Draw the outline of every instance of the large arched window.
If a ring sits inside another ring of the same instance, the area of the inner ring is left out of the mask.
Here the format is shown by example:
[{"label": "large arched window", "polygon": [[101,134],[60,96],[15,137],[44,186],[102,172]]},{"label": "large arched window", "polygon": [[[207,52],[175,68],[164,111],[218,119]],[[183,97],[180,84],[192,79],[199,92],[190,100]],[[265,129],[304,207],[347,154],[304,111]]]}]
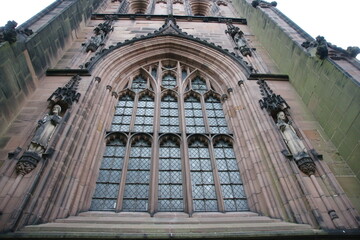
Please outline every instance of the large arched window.
[{"label": "large arched window", "polygon": [[102,210],[144,212],[206,212],[247,211],[248,207],[237,161],[232,147],[233,143],[231,128],[227,123],[220,97],[223,93],[212,88],[217,84],[206,73],[185,64],[171,60],[165,60],[141,67],[122,85],[126,87],[120,90],[118,103],[115,107],[115,113],[107,136],[121,136],[108,141],[103,158],[90,210]]}]

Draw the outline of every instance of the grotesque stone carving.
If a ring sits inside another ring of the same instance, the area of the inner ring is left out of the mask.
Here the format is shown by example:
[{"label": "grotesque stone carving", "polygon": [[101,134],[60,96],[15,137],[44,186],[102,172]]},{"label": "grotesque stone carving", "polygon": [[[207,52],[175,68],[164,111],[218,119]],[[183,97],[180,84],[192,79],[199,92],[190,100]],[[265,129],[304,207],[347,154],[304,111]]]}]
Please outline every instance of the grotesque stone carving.
[{"label": "grotesque stone carving", "polygon": [[275,1],[274,1],[270,3],[266,1],[257,0],[253,0],[255,1],[252,1],[252,5],[255,9],[258,5],[259,6],[262,8],[276,7],[277,6],[277,2]]},{"label": "grotesque stone carving", "polygon": [[247,43],[244,37],[244,33],[238,28],[240,27],[236,27],[230,23],[227,23],[227,30],[225,30],[225,33],[229,34],[237,46],[234,48],[239,50],[243,56],[252,56],[250,48],[247,45]]},{"label": "grotesque stone carving", "polygon": [[18,174],[26,175],[30,172],[36,167],[38,162],[42,159],[45,152],[47,150],[48,144],[57,126],[60,122],[62,118],[58,115],[61,111],[61,107],[59,105],[55,105],[52,109],[52,114],[46,114],[42,119],[38,121],[38,125],[36,129],[35,133],[27,150],[22,156],[19,160],[16,165],[16,170]]},{"label": "grotesque stone carving", "polygon": [[114,28],[112,26],[111,28],[112,20],[107,20],[103,23],[100,23],[94,30],[95,36],[92,36],[86,46],[86,52],[91,51],[91,52],[95,52],[98,48],[99,46],[103,44],[105,39],[109,32],[114,30]]},{"label": "grotesque stone carving", "polygon": [[14,21],[8,21],[6,25],[4,27],[0,27],[0,43],[6,41],[10,42],[8,43],[12,43],[16,42],[17,38],[17,33],[15,27],[16,29],[17,23]]},{"label": "grotesque stone carving", "polygon": [[300,45],[307,49],[309,53],[313,56],[317,55],[316,56],[323,60],[324,59],[328,56],[328,52],[327,43],[324,37],[320,36],[317,36],[315,41],[309,42],[311,41],[308,41],[304,42]]}]

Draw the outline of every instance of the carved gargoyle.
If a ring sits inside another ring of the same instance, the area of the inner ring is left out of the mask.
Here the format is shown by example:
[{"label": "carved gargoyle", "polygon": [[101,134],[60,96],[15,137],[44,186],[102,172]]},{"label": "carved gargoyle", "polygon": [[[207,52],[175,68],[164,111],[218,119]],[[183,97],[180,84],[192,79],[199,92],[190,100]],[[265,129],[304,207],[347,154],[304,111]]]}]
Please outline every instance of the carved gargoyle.
[{"label": "carved gargoyle", "polygon": [[255,1],[251,1],[253,2],[251,3],[254,8],[257,8],[255,7],[260,6],[262,8],[276,7],[277,6],[277,2],[276,1],[270,2],[258,0],[253,0]]},{"label": "carved gargoyle", "polygon": [[10,42],[8,43],[13,43],[17,41],[17,32],[15,28],[16,28],[17,24],[17,22],[13,21],[8,21],[6,25],[4,27],[0,27],[0,43],[6,41]]},{"label": "carved gargoyle", "polygon": [[323,60],[324,59],[328,56],[328,52],[327,43],[324,37],[320,36],[317,36],[315,40],[316,41],[307,41],[302,43],[301,46],[302,46],[307,49],[309,53],[313,56],[317,55],[316,56]]}]

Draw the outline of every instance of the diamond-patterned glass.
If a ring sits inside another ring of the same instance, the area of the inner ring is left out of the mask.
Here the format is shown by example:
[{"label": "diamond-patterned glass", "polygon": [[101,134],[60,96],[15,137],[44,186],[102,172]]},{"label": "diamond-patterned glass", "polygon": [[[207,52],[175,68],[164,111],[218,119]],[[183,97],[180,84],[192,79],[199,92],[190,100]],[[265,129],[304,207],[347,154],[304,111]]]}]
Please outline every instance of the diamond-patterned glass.
[{"label": "diamond-patterned glass", "polygon": [[125,146],[123,142],[118,139],[111,141],[106,148],[103,159],[101,164],[94,194],[91,205],[90,210],[114,210],[116,207],[116,203],[119,190],[121,174],[122,172],[123,160],[125,152]]},{"label": "diamond-patterned glass", "polygon": [[180,146],[175,142],[169,139],[166,141],[161,143],[160,147],[159,166],[159,180],[158,199],[159,203],[158,208],[159,211],[184,211],[183,201],[182,184],[182,170],[180,154]]},{"label": "diamond-patterned glass", "polygon": [[160,132],[165,133],[175,132],[179,132],[179,125],[178,106],[177,101],[173,96],[167,95],[162,99],[161,103],[160,118]]},{"label": "diamond-patterned glass", "polygon": [[134,131],[137,132],[152,132],[153,128],[153,124],[154,108],[153,99],[151,96],[145,95],[139,99],[138,104],[136,115],[136,117],[134,127]]},{"label": "diamond-patterned glass", "polygon": [[206,99],[206,111],[208,119],[209,128],[212,133],[228,133],[227,125],[225,117],[223,113],[221,102],[216,98],[212,96],[211,96]]},{"label": "diamond-patterned glass", "polygon": [[[245,193],[243,187],[240,176],[240,174],[235,156],[232,147],[226,142],[221,140],[215,144],[214,149],[218,171],[219,178],[226,211],[246,211],[248,210]],[[239,201],[239,204],[236,202]]]},{"label": "diamond-patterned glass", "polygon": [[[217,211],[217,198],[215,190],[215,187],[211,165],[210,157],[208,149],[203,142],[197,140],[192,142],[189,146],[190,173],[191,177],[192,187],[192,195],[193,199],[194,211]],[[215,202],[215,205],[212,203]]]},{"label": "diamond-patterned glass", "polygon": [[141,139],[134,143],[131,147],[128,166],[123,202],[123,211],[147,211],[149,193],[151,154],[152,151],[151,146],[147,141]]}]

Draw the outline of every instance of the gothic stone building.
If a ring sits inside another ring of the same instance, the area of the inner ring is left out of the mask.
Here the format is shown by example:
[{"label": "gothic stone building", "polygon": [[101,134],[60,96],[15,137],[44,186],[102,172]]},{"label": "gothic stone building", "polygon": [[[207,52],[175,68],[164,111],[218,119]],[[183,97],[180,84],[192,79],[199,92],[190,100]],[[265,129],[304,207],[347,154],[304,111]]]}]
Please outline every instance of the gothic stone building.
[{"label": "gothic stone building", "polygon": [[13,21],[1,28],[0,42],[0,224],[1,238],[30,239],[113,239],[170,238],[181,239],[202,238],[225,239],[347,239],[359,237],[360,183],[359,145],[360,127],[360,66],[355,57],[359,49],[354,46],[345,50],[328,43],[323,37],[312,38],[278,10],[275,2],[238,0],[59,0],[17,28]]}]

